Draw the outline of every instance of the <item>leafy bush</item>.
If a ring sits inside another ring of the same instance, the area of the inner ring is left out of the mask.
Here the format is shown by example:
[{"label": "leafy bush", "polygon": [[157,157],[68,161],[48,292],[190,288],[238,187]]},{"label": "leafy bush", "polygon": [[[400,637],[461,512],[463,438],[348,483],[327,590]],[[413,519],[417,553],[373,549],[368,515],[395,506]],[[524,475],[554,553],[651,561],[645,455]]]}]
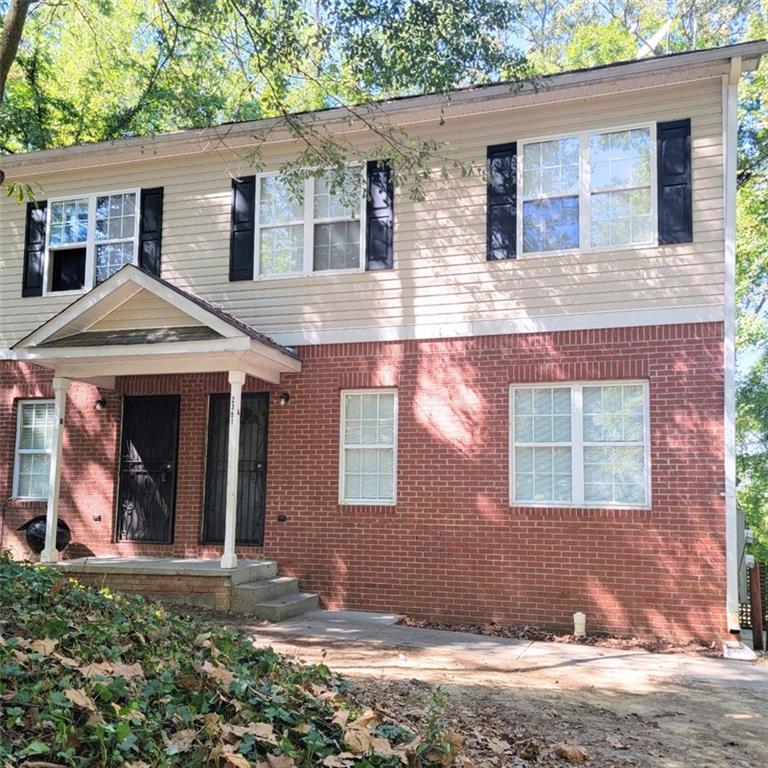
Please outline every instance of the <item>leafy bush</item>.
[{"label": "leafy bush", "polygon": [[374,711],[358,712],[345,698],[345,684],[324,665],[308,666],[291,661],[268,648],[256,646],[246,634],[174,614],[141,598],[87,588],[51,569],[16,563],[3,556],[0,565],[0,765],[122,766],[126,768],[220,766],[275,768],[306,766],[392,768],[403,763],[422,764],[438,733],[423,740],[397,724],[380,722]]}]

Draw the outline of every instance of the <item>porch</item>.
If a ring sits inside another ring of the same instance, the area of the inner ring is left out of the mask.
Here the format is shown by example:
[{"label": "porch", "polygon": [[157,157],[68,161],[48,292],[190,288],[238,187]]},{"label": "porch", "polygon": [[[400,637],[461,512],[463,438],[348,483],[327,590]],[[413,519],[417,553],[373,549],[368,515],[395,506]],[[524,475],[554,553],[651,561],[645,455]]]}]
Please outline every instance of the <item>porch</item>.
[{"label": "porch", "polygon": [[[71,382],[86,382],[108,396],[117,389],[123,404],[114,534],[115,543],[142,534],[151,554],[161,554],[173,540],[177,482],[179,431],[179,396],[127,398],[116,384],[117,378],[197,374],[225,374],[223,386],[208,417],[209,426],[215,423],[215,483],[210,495],[216,498],[216,517],[203,539],[221,552],[220,560],[191,560],[190,570],[173,571],[188,568],[168,557],[163,564],[130,558],[123,566],[111,558],[91,558],[61,566],[80,570],[89,579],[102,575],[130,577],[134,583],[167,577],[206,579],[210,588],[213,566],[219,567],[220,581],[234,587],[241,574],[234,546],[242,544],[241,524],[247,521],[256,531],[263,512],[263,444],[266,438],[266,410],[243,391],[247,376],[270,385],[279,384],[282,373],[298,373],[302,366],[295,351],[279,345],[210,304],[132,266],[127,266],[20,341],[14,348],[15,357],[48,369],[53,373],[53,411],[46,522],[46,539],[40,561],[49,565],[59,561],[54,534],[58,523],[64,434],[67,421],[67,396]],[[246,491],[250,480],[242,478],[244,460],[258,467],[259,503]],[[241,420],[258,410],[259,425],[241,435]],[[196,422],[205,422],[205,413],[196,414]],[[261,545],[252,534],[247,543]],[[107,401],[102,394],[95,408]],[[125,480],[129,475],[137,481],[132,485]],[[150,572],[135,573],[137,567]],[[216,598],[221,606],[228,600]]]},{"label": "porch", "polygon": [[106,587],[118,591],[141,594],[147,597],[222,611],[229,611],[251,615],[270,621],[279,621],[319,608],[319,597],[313,593],[300,592],[297,577],[279,575],[277,562],[268,559],[250,560],[240,559],[234,566],[222,567],[220,559],[192,559],[168,557],[128,556],[96,556],[69,560],[61,560],[48,565],[85,584],[97,587]]}]

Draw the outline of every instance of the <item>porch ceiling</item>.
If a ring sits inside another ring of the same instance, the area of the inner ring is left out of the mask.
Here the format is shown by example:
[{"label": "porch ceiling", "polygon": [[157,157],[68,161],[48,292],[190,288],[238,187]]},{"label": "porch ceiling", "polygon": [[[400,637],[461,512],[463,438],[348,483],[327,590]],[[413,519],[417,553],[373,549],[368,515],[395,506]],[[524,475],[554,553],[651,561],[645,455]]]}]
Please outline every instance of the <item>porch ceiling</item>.
[{"label": "porch ceiling", "polygon": [[56,377],[91,381],[109,387],[116,376],[208,372],[238,371],[275,383],[279,382],[281,373],[301,371],[301,364],[295,351],[280,345],[208,303],[132,266],[126,266],[106,281],[79,299],[17,343],[13,349],[14,356],[54,370]]}]

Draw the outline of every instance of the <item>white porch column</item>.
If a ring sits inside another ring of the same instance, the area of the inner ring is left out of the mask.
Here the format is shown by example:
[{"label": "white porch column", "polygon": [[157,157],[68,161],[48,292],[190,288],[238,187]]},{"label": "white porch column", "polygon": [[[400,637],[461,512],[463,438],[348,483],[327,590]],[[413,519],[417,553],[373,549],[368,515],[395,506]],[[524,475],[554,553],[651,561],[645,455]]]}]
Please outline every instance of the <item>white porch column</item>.
[{"label": "white porch column", "polygon": [[221,568],[234,568],[237,564],[237,557],[235,553],[237,501],[237,489],[239,458],[239,446],[241,401],[242,387],[245,380],[245,373],[238,371],[230,371],[228,377],[230,388],[229,424],[226,484],[225,528],[223,555],[221,561]]},{"label": "white porch column", "polygon": [[56,538],[57,530],[63,436],[63,429],[65,421],[66,397],[70,380],[66,378],[54,377],[53,385],[55,399],[53,441],[50,459],[49,482],[46,517],[46,533],[45,546],[40,557],[40,563],[55,563],[58,559],[58,552],[56,548]]}]

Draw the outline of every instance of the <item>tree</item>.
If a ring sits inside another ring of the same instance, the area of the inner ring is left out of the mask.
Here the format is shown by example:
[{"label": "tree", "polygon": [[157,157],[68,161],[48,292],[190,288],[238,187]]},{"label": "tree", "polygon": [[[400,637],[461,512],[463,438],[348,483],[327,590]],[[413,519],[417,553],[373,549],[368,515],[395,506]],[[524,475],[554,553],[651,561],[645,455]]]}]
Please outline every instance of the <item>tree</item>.
[{"label": "tree", "polygon": [[288,180],[321,167],[342,171],[355,147],[296,115],[302,111],[340,106],[375,135],[381,157],[390,159],[400,175],[408,178],[415,195],[431,165],[454,163],[435,141],[413,139],[390,123],[382,109],[358,110],[360,103],[411,93],[444,92],[462,84],[524,73],[524,61],[506,36],[516,9],[511,0],[300,0],[65,0],[62,4],[36,6],[30,15],[0,112],[0,152],[18,152],[267,117],[280,117],[304,147],[296,162],[282,169]]}]

